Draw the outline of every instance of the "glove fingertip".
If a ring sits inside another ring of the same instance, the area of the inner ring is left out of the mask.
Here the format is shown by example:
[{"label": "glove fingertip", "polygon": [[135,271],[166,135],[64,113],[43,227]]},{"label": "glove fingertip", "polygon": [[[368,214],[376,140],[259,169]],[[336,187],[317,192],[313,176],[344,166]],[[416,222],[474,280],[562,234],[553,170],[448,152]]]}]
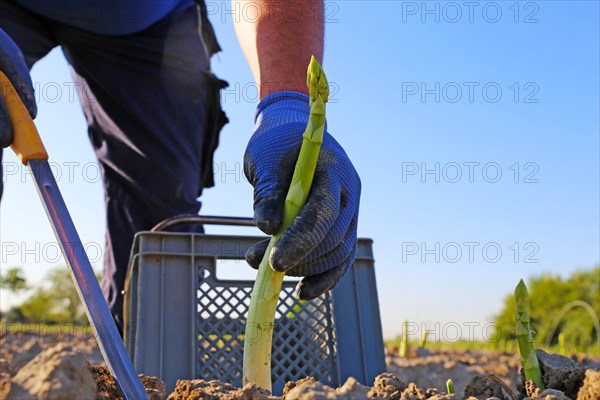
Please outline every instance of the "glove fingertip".
[{"label": "glove fingertip", "polygon": [[283,201],[281,201],[277,198],[268,198],[261,201],[255,208],[254,217],[254,221],[257,227],[266,234],[272,235],[278,232],[282,224],[283,216]]},{"label": "glove fingertip", "polygon": [[284,232],[279,240],[272,249],[270,256],[270,263],[273,269],[278,272],[287,272],[300,265],[306,256],[313,248],[310,241],[303,237],[298,235],[290,236],[290,228]]},{"label": "glove fingertip", "polygon": [[249,266],[254,269],[258,269],[263,258],[264,258],[264,254],[269,244],[269,240],[267,239],[256,244],[248,248],[245,254],[245,259]]},{"label": "glove fingertip", "polygon": [[0,148],[4,148],[10,146],[12,143],[14,135],[12,128],[12,124],[9,116],[4,106],[3,100],[0,97]]},{"label": "glove fingertip", "polygon": [[345,273],[353,262],[354,258],[353,256],[349,256],[343,263],[320,274],[308,276],[304,278],[297,284],[296,291],[297,297],[301,300],[310,300],[315,298],[326,292],[334,287]]},{"label": "glove fingertip", "polygon": [[295,292],[298,299],[303,300],[311,300],[321,295],[322,293],[319,286],[313,282],[308,281],[306,277],[297,284]]},{"label": "glove fingertip", "polygon": [[280,246],[275,245],[271,251],[269,258],[269,262],[273,270],[277,272],[285,272],[293,267],[285,261],[284,254]]},{"label": "glove fingertip", "polygon": [[32,92],[27,91],[24,95],[23,93],[23,101],[32,119],[36,119],[38,111],[37,104],[35,98],[35,94]]},{"label": "glove fingertip", "polygon": [[245,259],[248,265],[252,268],[256,270],[258,270],[260,265],[260,261],[257,263],[255,258],[252,257],[252,255],[250,255],[247,253],[246,252]]}]

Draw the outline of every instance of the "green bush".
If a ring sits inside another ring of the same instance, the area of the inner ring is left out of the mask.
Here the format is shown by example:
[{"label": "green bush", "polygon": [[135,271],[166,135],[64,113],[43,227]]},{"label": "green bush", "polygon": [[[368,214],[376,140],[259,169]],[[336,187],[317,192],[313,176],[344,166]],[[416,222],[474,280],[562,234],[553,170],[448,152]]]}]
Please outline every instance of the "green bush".
[{"label": "green bush", "polygon": [[12,308],[5,317],[7,321],[18,322],[56,324],[57,323],[87,323],[85,312],[70,274],[69,270],[65,265],[51,270],[45,276],[42,284],[32,289],[31,295],[20,305]]}]

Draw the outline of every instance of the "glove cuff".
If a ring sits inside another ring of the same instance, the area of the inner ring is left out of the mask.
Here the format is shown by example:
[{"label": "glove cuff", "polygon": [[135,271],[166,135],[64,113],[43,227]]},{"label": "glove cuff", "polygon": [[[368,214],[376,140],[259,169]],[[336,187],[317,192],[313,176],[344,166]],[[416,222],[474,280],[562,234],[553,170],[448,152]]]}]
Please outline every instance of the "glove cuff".
[{"label": "glove cuff", "polygon": [[257,107],[254,118],[257,125],[268,123],[276,125],[295,122],[306,123],[309,117],[310,112],[309,101],[309,96],[303,93],[294,91],[281,91],[270,94],[260,101]]}]

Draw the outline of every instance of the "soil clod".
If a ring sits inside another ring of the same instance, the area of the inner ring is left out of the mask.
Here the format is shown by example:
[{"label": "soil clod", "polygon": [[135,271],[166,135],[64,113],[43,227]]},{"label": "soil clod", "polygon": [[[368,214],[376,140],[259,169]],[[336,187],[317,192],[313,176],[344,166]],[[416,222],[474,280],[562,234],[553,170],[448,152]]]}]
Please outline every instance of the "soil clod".
[{"label": "soil clod", "polygon": [[368,387],[361,384],[354,378],[350,376],[342,386],[336,389],[336,393],[338,394],[338,398],[342,397],[349,400],[358,399],[366,399],[371,388]]},{"label": "soil clod", "polygon": [[375,398],[380,398],[396,400],[401,398],[403,392],[407,389],[407,385],[394,375],[386,372],[381,374],[375,378],[374,385],[368,393],[368,397]]},{"label": "soil clod", "polygon": [[32,340],[25,343],[22,347],[18,347],[14,346],[9,356],[10,365],[14,371],[18,371],[20,369],[28,363],[42,351],[41,347],[37,341]]},{"label": "soil clod", "polygon": [[588,369],[585,373],[585,377],[582,385],[577,395],[577,400],[596,400],[600,399],[600,370],[596,370]]},{"label": "soil clod", "polygon": [[533,380],[527,380],[525,383],[525,391],[528,397],[532,399],[534,399],[538,397],[540,392],[540,390],[534,382]]},{"label": "soil clod", "polygon": [[286,384],[283,390],[283,395],[282,400],[286,400],[286,396],[291,390],[297,386],[304,384],[306,382],[314,382],[317,380],[313,377],[306,377],[296,381],[291,381],[287,383]]},{"label": "soil clod", "polygon": [[554,389],[562,391],[566,396],[572,399],[576,398],[579,390],[582,386],[585,375],[585,368],[571,359],[558,354],[550,354],[538,349],[536,353],[542,370],[542,374],[545,388],[550,389]]},{"label": "soil clod", "polygon": [[428,397],[428,400],[458,400],[461,398],[455,394],[451,394],[441,393],[440,394],[436,394],[430,397]]},{"label": "soil clod", "polygon": [[501,386],[496,382],[487,380],[484,376],[474,376],[471,380],[466,387],[464,393],[463,399],[467,398],[472,397],[476,398],[480,400],[486,400],[491,397],[504,398]]},{"label": "soil clod", "polygon": [[403,391],[401,398],[401,400],[425,400],[426,396],[424,392],[419,388],[417,386],[415,383],[409,383],[408,387]]},{"label": "soil clod", "polygon": [[13,374],[13,370],[10,364],[7,359],[3,358],[0,358],[0,380],[5,379],[9,379]]},{"label": "soil clod", "polygon": [[119,389],[117,387],[116,383],[107,367],[104,365],[92,365],[88,363],[88,368],[92,374],[97,386],[97,393],[96,400],[110,400],[115,399],[117,400],[122,399]]},{"label": "soil clod", "polygon": [[541,400],[571,400],[571,399],[567,397],[564,393],[558,390],[552,389],[546,389],[539,394],[538,399]]},{"label": "soil clod", "polygon": [[21,388],[27,392],[28,396],[38,399],[96,399],[96,385],[92,376],[87,367],[87,362],[83,355],[79,353],[69,344],[60,343],[42,351],[18,371],[11,380],[16,386],[13,391],[18,392]]},{"label": "soil clod", "polygon": [[[124,400],[111,373],[105,365],[93,365],[88,362],[88,367],[96,383],[96,400]],[[150,400],[163,400],[167,398],[166,391],[166,386],[164,382],[158,378],[147,376],[140,374],[139,377],[146,391]]]},{"label": "soil clod", "polygon": [[334,389],[329,386],[316,381],[307,381],[299,385],[298,385],[288,392],[285,398],[287,400],[321,400],[340,399],[336,393],[335,389]]},{"label": "soil clod", "polygon": [[267,400],[274,399],[267,390],[260,388],[253,384],[249,384],[240,389],[238,389],[227,383],[224,383],[217,380],[206,381],[204,380],[177,380],[175,391],[169,395],[168,400]]}]

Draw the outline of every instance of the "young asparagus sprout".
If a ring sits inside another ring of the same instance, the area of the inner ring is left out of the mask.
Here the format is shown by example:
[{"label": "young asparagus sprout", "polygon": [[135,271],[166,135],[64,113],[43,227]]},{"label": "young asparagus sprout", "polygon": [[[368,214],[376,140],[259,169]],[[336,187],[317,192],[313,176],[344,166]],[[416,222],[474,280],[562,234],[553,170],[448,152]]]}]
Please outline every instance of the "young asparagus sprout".
[{"label": "young asparagus sprout", "polygon": [[429,333],[430,332],[426,329],[424,329],[422,335],[421,340],[420,347],[424,348],[426,347],[427,337]]},{"label": "young asparagus sprout", "polygon": [[565,336],[563,332],[561,332],[558,336],[558,340],[559,344],[560,354],[567,356],[565,337]]},{"label": "young asparagus sprout", "polygon": [[399,355],[402,357],[407,357],[408,351],[408,320],[404,320],[403,323],[403,328],[401,341],[400,346]]},{"label": "young asparagus sprout", "polygon": [[447,391],[448,394],[455,394],[455,391],[452,379],[448,379],[446,383]]},{"label": "young asparagus sprout", "polygon": [[516,333],[521,357],[521,361],[526,380],[533,380],[537,387],[543,390],[543,383],[541,369],[537,357],[533,343],[533,339],[530,324],[528,310],[529,302],[528,291],[526,286],[521,278],[514,292],[516,311]]},{"label": "young asparagus sprout", "polygon": [[262,388],[272,391],[271,380],[271,354],[273,329],[275,318],[275,313],[283,280],[285,273],[274,272],[269,263],[269,258],[271,251],[283,233],[291,224],[305,203],[307,199],[312,183],[320,149],[323,139],[325,120],[325,104],[328,100],[329,89],[325,73],[314,57],[312,57],[307,72],[307,81],[310,97],[310,113],[308,123],[303,135],[303,140],[290,187],[285,200],[283,224],[279,232],[272,237],[259,268],[250,301],[245,333],[243,363],[243,384],[253,383]]}]

